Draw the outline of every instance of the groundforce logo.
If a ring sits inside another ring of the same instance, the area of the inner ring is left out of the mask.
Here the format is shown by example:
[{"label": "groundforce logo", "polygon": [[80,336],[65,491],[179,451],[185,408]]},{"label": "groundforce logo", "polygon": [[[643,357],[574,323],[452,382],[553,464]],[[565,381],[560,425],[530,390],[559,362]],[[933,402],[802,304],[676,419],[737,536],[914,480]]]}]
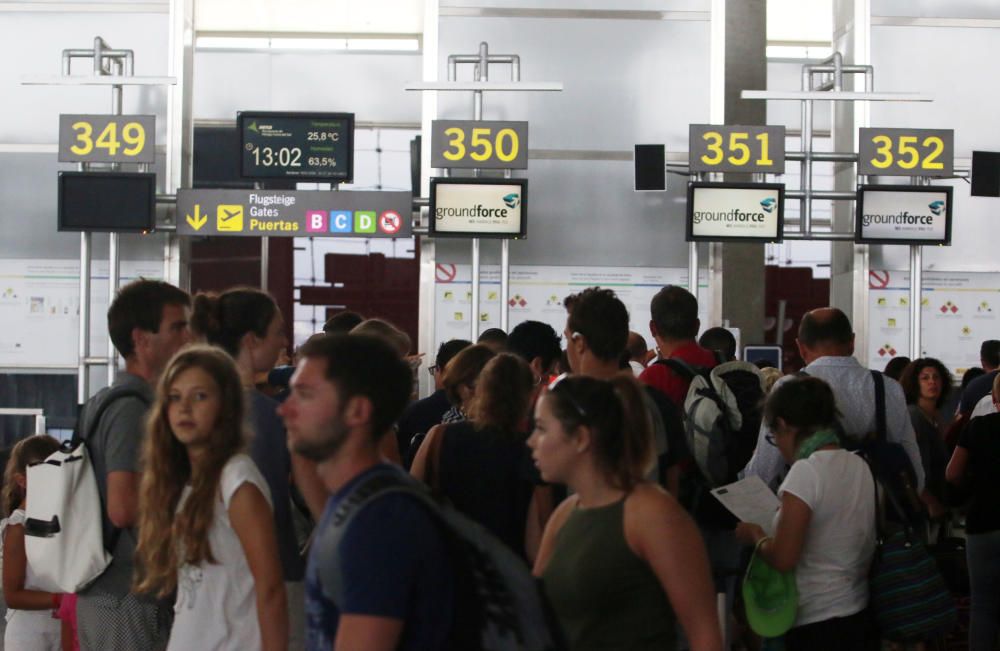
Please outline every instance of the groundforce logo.
[{"label": "groundforce logo", "polygon": [[435,214],[436,219],[442,219],[452,217],[505,218],[508,217],[508,208],[487,208],[480,204],[476,204],[475,206],[466,208],[436,207]]},{"label": "groundforce logo", "polygon": [[862,225],[865,227],[884,224],[891,225],[933,225],[935,218],[931,215],[917,215],[911,214],[907,211],[903,211],[899,213],[887,214],[862,214]]},{"label": "groundforce logo", "polygon": [[749,223],[761,223],[765,221],[766,215],[762,212],[745,212],[737,209],[733,209],[728,211],[695,211],[693,214],[693,223],[698,224],[705,222]]}]

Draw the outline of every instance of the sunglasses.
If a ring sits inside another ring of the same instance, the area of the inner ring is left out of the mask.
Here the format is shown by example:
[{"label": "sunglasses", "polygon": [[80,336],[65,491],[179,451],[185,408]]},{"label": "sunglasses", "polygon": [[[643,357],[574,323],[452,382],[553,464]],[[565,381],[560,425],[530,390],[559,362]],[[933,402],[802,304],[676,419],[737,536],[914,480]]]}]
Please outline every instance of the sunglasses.
[{"label": "sunglasses", "polygon": [[438,370],[440,369],[440,365],[434,364],[436,365],[429,366],[427,369],[428,373],[433,377]]},{"label": "sunglasses", "polygon": [[[561,393],[581,418],[585,420],[589,420],[589,415],[587,411],[568,390],[561,391]],[[562,373],[553,380],[548,386],[548,392],[555,392],[567,377],[571,377],[571,373]]]}]

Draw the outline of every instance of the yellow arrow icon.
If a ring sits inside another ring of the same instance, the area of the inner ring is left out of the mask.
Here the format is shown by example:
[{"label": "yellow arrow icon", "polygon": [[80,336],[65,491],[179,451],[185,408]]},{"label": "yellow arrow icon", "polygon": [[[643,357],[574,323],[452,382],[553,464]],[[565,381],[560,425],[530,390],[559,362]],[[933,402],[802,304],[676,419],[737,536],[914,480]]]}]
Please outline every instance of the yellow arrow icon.
[{"label": "yellow arrow icon", "polygon": [[186,220],[193,229],[197,231],[204,226],[208,219],[207,216],[200,213],[200,204],[195,204],[194,211],[194,219],[190,215],[186,215]]}]

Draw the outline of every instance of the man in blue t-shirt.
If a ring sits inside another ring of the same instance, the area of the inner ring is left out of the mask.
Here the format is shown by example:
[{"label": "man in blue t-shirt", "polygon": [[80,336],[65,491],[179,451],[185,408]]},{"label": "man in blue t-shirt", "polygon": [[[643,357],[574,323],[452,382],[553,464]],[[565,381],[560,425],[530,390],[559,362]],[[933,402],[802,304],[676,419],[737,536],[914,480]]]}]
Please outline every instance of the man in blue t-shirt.
[{"label": "man in blue t-shirt", "polygon": [[402,473],[402,469],[384,462],[379,453],[379,444],[407,405],[412,379],[410,369],[386,343],[364,335],[333,335],[310,341],[300,351],[300,361],[290,384],[291,394],[279,409],[287,428],[290,449],[317,462],[319,474],[331,495],[317,530],[306,573],[306,638],[309,651],[353,650],[378,651],[433,651],[445,648],[453,609],[453,579],[445,538],[430,515],[414,497],[390,492],[374,498],[351,517],[335,544],[323,544],[325,533],[338,524],[338,506],[372,475]]}]

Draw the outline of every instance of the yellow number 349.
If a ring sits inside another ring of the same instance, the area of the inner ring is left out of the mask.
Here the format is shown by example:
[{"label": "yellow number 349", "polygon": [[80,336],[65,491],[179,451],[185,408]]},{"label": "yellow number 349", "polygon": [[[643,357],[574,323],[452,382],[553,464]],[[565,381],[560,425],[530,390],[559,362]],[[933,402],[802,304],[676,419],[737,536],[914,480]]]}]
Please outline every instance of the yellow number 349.
[{"label": "yellow number 349", "polygon": [[[76,155],[85,156],[90,154],[96,149],[105,149],[110,156],[115,156],[120,148],[123,156],[136,156],[142,151],[145,145],[146,134],[142,124],[135,122],[128,122],[121,130],[121,142],[118,138],[118,124],[113,121],[108,123],[97,138],[93,140],[93,125],[85,121],[78,121],[70,126],[76,134],[76,143],[70,147],[70,151]],[[126,146],[122,148],[122,140]]]}]

